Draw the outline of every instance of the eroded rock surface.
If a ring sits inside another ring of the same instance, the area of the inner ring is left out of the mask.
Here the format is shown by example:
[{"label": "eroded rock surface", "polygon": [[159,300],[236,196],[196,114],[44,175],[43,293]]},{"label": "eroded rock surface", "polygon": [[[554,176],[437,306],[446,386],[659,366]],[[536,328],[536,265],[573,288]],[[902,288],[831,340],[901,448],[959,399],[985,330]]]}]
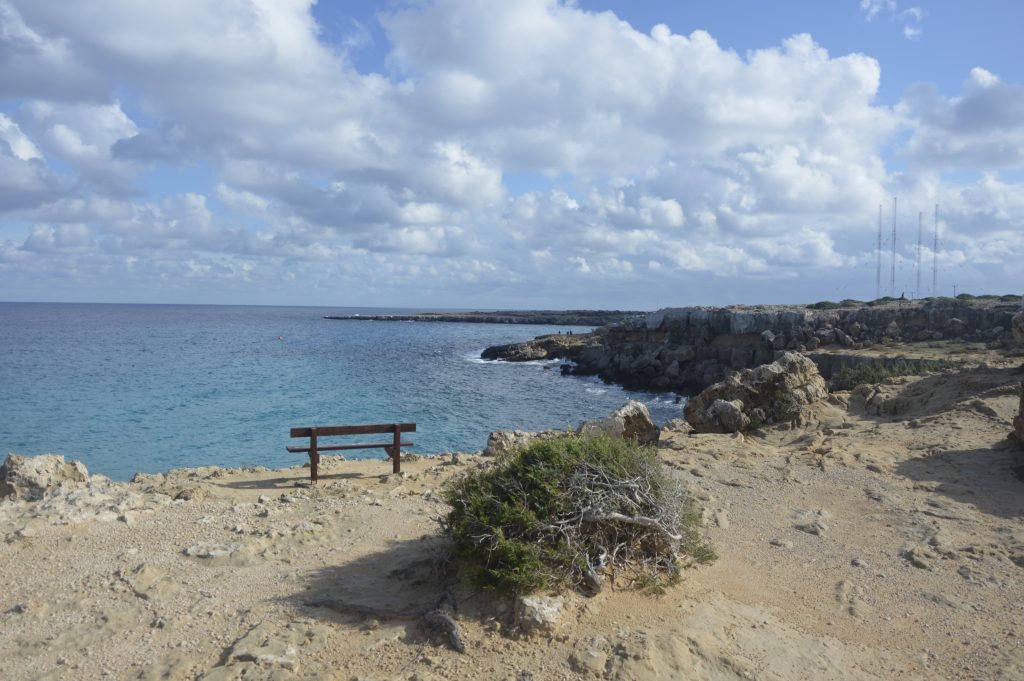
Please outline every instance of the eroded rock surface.
[{"label": "eroded rock surface", "polygon": [[627,403],[605,418],[582,423],[576,431],[582,434],[604,433],[616,438],[634,440],[642,444],[648,444],[657,443],[659,436],[659,430],[651,419],[648,409],[643,403],[630,399]]},{"label": "eroded rock surface", "polygon": [[494,431],[489,434],[487,444],[483,452],[485,456],[499,457],[509,453],[518,448],[527,446],[536,440],[548,438],[558,435],[558,431],[531,432],[527,431]]},{"label": "eroded rock surface", "polygon": [[688,422],[697,432],[706,433],[740,432],[751,427],[801,421],[807,406],[827,398],[827,388],[813,361],[800,354],[785,352],[775,362],[734,374],[724,381],[715,384],[687,403],[684,412]]},{"label": "eroded rock surface", "polygon": [[63,456],[49,454],[32,457],[27,457],[10,453],[0,469],[0,498],[8,497],[13,499],[30,501],[42,499],[48,491],[65,482],[84,482],[88,480],[88,472],[85,466],[79,461],[66,462]]}]

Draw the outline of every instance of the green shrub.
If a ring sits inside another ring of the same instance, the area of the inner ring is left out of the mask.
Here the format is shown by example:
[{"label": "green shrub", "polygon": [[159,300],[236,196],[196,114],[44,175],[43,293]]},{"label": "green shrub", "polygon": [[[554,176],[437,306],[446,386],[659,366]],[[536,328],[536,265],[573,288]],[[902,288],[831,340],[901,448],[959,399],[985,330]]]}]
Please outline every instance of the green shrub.
[{"label": "green shrub", "polygon": [[493,466],[452,481],[443,492],[452,509],[445,520],[455,556],[478,586],[505,593],[523,593],[562,585],[598,589],[605,572],[653,592],[677,581],[681,558],[696,562],[710,561],[716,556],[699,534],[699,515],[682,491],[679,483],[656,461],[653,449],[610,437],[566,435],[536,442],[502,457]]},{"label": "green shrub", "polygon": [[955,297],[959,300],[973,300],[977,297],[968,293],[961,293]]},{"label": "green shrub", "polygon": [[841,307],[840,304],[832,301],[821,301],[806,306],[809,309],[822,310],[826,310],[837,309]]},{"label": "green shrub", "polygon": [[852,390],[855,386],[881,383],[891,378],[901,376],[918,376],[933,372],[960,367],[960,363],[947,360],[916,360],[912,361],[900,361],[890,365],[886,365],[880,362],[862,363],[843,366],[831,380],[832,390]]},{"label": "green shrub", "polygon": [[888,296],[884,296],[884,297],[865,303],[869,306],[875,306],[887,304],[897,302],[898,299]]},{"label": "green shrub", "polygon": [[866,304],[862,301],[854,299],[843,299],[840,303],[840,307],[861,307]]}]

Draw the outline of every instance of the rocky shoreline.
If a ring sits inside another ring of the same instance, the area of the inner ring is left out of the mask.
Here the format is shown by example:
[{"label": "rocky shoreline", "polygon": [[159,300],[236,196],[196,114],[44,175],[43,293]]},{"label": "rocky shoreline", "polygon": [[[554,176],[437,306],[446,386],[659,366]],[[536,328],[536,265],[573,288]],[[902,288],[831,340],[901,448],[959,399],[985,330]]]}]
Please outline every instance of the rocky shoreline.
[{"label": "rocky shoreline", "polygon": [[535,340],[485,349],[482,358],[512,361],[565,358],[574,364],[565,370],[571,374],[594,375],[630,389],[695,394],[725,377],[727,373],[771,363],[779,351],[807,352],[827,380],[844,367],[852,364],[927,361],[967,351],[968,347],[1007,347],[1013,343],[1014,316],[1021,309],[1019,296],[997,298],[898,300],[875,305],[861,303],[817,309],[813,306],[764,306],[717,308],[700,307],[663,309],[639,318],[601,327],[590,334],[567,339],[542,335]]},{"label": "rocky shoreline", "polygon": [[402,321],[464,323],[521,324],[575,326],[599,326],[614,324],[645,316],[647,312],[624,311],[566,310],[564,311],[487,311],[465,312],[435,312],[404,315],[328,315],[323,319],[357,321]]},{"label": "rocky shoreline", "polygon": [[[382,462],[323,457],[320,484],[309,488],[305,468],[181,469],[118,484],[58,457],[8,458],[0,483],[0,574],[0,650],[5,677],[44,679],[356,679],[362,681],[433,681],[478,678],[545,681],[566,679],[739,681],[746,680],[1020,679],[1024,670],[1024,485],[1014,473],[1023,442],[1006,434],[1022,420],[1020,353],[986,347],[972,352],[961,369],[827,393],[813,363],[796,352],[740,375],[693,402],[685,421],[654,430],[636,402],[608,418],[579,426],[650,441],[667,473],[682,481],[720,558],[684,572],[682,584],[658,595],[607,588],[594,596],[541,594],[514,605],[461,584],[440,582],[435,569],[446,544],[436,525],[446,508],[436,492],[453,476],[494,464],[489,456],[410,457],[396,476]],[[459,646],[425,619],[407,614],[427,610],[443,593],[459,606],[444,616],[459,629]],[[496,450],[542,434],[493,435],[490,444]]]}]

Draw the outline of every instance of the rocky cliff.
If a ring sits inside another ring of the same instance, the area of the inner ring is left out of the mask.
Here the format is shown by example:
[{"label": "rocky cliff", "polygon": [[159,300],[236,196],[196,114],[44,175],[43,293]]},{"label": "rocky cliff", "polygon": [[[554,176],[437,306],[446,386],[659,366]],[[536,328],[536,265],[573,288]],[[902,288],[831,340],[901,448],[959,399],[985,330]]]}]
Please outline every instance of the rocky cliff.
[{"label": "rocky cliff", "polygon": [[566,358],[576,363],[567,372],[585,375],[596,375],[629,388],[694,394],[723,379],[729,371],[751,368],[771,362],[781,350],[808,352],[826,379],[844,362],[821,349],[858,350],[895,342],[909,343],[956,339],[1002,345],[1011,343],[1012,318],[1019,308],[1019,297],[998,298],[934,299],[868,304],[816,306],[693,307],[664,309],[637,319],[603,327],[571,344],[531,343],[508,346],[504,352],[488,349],[486,357],[511,360],[522,359]]},{"label": "rocky cliff", "polygon": [[1014,427],[1014,434],[1021,445],[1024,446],[1024,382],[1021,383],[1021,391],[1020,402],[1018,410],[1018,414],[1014,419],[1013,423]]}]

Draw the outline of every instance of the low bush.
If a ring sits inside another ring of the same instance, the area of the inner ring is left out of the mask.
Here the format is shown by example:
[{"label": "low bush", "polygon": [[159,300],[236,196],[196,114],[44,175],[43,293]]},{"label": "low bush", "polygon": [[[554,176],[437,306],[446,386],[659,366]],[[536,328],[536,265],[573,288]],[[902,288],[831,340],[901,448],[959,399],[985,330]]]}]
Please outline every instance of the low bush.
[{"label": "low bush", "polygon": [[716,556],[699,534],[699,514],[685,496],[679,483],[656,461],[653,449],[606,436],[567,435],[539,441],[501,457],[492,467],[455,479],[445,488],[444,499],[453,507],[445,520],[455,556],[477,586],[505,593],[526,593],[540,589],[567,585],[592,592],[600,589],[604,576],[655,592],[678,580],[679,570],[688,562],[707,562]]},{"label": "low bush", "polygon": [[881,383],[891,378],[901,376],[918,376],[933,372],[960,367],[959,363],[947,360],[918,360],[914,361],[902,361],[889,365],[881,363],[861,363],[843,366],[830,381],[832,390],[851,390],[857,386]]},{"label": "low bush", "polygon": [[807,305],[808,309],[822,310],[826,310],[837,309],[841,307],[841,304],[831,301],[822,301]]}]

